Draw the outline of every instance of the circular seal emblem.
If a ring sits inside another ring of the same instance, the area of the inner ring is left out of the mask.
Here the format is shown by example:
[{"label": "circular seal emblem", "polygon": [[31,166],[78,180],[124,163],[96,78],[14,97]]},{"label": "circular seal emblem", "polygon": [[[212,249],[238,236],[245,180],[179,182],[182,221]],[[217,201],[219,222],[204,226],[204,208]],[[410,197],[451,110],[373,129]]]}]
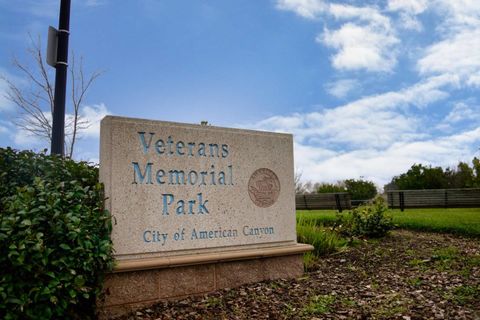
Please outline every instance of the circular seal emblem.
[{"label": "circular seal emblem", "polygon": [[251,176],[248,183],[248,189],[249,195],[252,201],[256,206],[264,208],[269,207],[275,203],[278,198],[280,191],[280,182],[276,174],[272,170],[265,168],[260,168],[255,171]]}]

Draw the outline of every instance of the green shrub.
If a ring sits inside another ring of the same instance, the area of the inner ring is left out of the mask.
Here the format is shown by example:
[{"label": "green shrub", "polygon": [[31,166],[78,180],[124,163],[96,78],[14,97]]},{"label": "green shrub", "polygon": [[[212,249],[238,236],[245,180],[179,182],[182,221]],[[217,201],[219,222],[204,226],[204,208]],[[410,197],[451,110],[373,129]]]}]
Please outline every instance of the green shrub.
[{"label": "green shrub", "polygon": [[112,269],[113,265],[112,252],[112,244],[110,239],[111,225],[110,215],[103,207],[103,192],[102,185],[98,183],[98,169],[83,162],[78,163],[73,161],[27,151],[17,152],[9,148],[0,150],[0,319],[48,319],[55,318],[82,319],[94,317],[96,300],[100,293],[104,273]]},{"label": "green shrub", "polygon": [[334,229],[344,236],[353,237],[358,237],[377,238],[385,236],[394,226],[392,222],[392,218],[385,214],[388,209],[381,197],[375,199],[372,204],[364,205],[344,213],[338,213]]}]

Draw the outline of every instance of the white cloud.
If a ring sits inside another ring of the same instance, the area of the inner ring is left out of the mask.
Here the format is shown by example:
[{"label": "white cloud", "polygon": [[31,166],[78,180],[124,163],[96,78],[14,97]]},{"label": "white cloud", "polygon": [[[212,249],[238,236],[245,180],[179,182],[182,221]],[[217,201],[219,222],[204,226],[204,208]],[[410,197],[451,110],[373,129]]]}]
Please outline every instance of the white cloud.
[{"label": "white cloud", "polygon": [[24,149],[33,149],[38,147],[49,148],[51,148],[50,147],[46,141],[41,139],[37,136],[34,135],[30,132],[26,130],[21,129],[17,129],[14,133],[10,133],[13,135],[13,141],[17,147],[18,146]]},{"label": "white cloud", "polygon": [[424,108],[433,103],[449,96],[443,88],[456,85],[455,79],[448,76],[434,77],[397,92],[392,91],[382,94],[369,96],[332,109],[327,109],[321,112],[315,112],[303,114],[298,113],[287,116],[277,116],[266,119],[251,126],[253,128],[278,132],[289,132],[295,134],[297,142],[322,148],[334,146],[348,150],[358,148],[384,148],[398,141],[413,141],[424,137],[425,133],[419,131],[422,124],[415,112],[411,112],[410,109]]},{"label": "white cloud", "polygon": [[453,124],[467,120],[470,121],[480,120],[480,108],[477,106],[471,106],[464,102],[460,102],[455,104],[453,108],[447,116],[445,117],[444,122]]},{"label": "white cloud", "polygon": [[427,106],[427,105],[447,97],[448,93],[441,88],[448,86],[456,86],[458,82],[458,78],[448,75],[443,75],[441,76],[432,77],[401,90],[397,91],[391,91],[384,93],[365,97],[347,104],[346,105],[335,109],[336,110],[341,110],[342,112],[353,109],[358,109],[359,111],[358,115],[361,115],[361,112],[375,111],[387,109],[401,109],[406,106],[410,105],[421,108]]},{"label": "white cloud", "polygon": [[460,161],[470,161],[476,152],[475,147],[480,141],[480,128],[456,134],[450,136],[406,142],[397,142],[385,148],[360,148],[342,153],[326,150],[319,153],[317,148],[295,142],[295,164],[302,172],[302,179],[305,181],[309,180],[317,182],[333,182],[346,179],[363,177],[374,182],[380,187],[391,181],[392,177],[407,171],[415,163],[444,167],[456,165]]},{"label": "white cloud", "polygon": [[429,3],[427,0],[388,0],[387,10],[397,12],[399,12],[400,22],[397,26],[402,29],[421,31],[423,30],[423,26],[417,16],[427,10]]},{"label": "white cloud", "polygon": [[422,24],[415,16],[407,14],[402,12],[401,14],[400,12],[400,22],[399,27],[405,29],[410,30],[414,30],[419,32],[423,30],[423,26]]},{"label": "white cloud", "polygon": [[[441,40],[426,48],[421,58],[416,64],[421,75],[448,73],[465,76],[467,85],[479,85],[480,42],[473,39],[479,39],[480,33],[480,1],[474,0],[387,0],[383,8],[375,6],[357,6],[335,3],[329,3],[319,0],[277,0],[276,5],[278,9],[292,11],[301,16],[310,19],[330,16],[345,23],[338,27],[332,28],[327,19],[323,34],[317,36],[316,41],[337,51],[331,56],[332,66],[339,70],[365,70],[375,72],[390,72],[396,67],[400,41],[398,31],[402,29],[410,29],[419,31],[424,28],[418,17],[427,11],[435,12],[441,20],[435,31],[440,35]],[[398,13],[397,22],[392,25],[393,13]],[[477,76],[469,76],[476,72]]]},{"label": "white cloud", "polygon": [[316,41],[336,50],[331,59],[334,68],[341,70],[365,70],[373,72],[391,72],[397,64],[397,46],[399,42],[395,30],[391,25],[390,18],[382,13],[379,8],[371,6],[360,7],[338,3],[328,4],[320,0],[277,0],[276,5],[277,9],[291,11],[304,18],[311,19],[330,16],[345,23],[338,28],[332,29],[327,26],[324,27],[324,32],[316,37]]},{"label": "white cloud", "polygon": [[419,60],[417,66],[422,75],[448,73],[457,75],[468,80],[471,76],[471,83],[475,83],[475,75],[477,78],[480,71],[480,40],[480,28],[473,30],[465,30],[439,42],[434,44],[426,49],[423,57]]},{"label": "white cloud", "polygon": [[[47,139],[34,134],[30,131],[26,129],[22,128],[15,127],[15,124],[11,123],[13,124],[11,135],[14,144],[24,149],[34,149],[38,147],[45,148],[50,148],[49,142]],[[34,117],[24,114],[26,115],[18,115],[19,118],[14,120],[26,125],[30,129],[35,129],[35,126],[30,125],[30,123],[38,123]],[[52,122],[52,116],[50,112],[43,112],[44,116],[51,125]],[[19,120],[23,119],[23,121]]]},{"label": "white cloud", "polygon": [[106,115],[111,114],[108,110],[104,103],[88,106],[84,106],[81,111],[81,116],[83,119],[88,121],[89,125],[85,130],[82,130],[81,135],[83,137],[98,138],[100,134],[100,122]]},{"label": "white cloud", "polygon": [[81,113],[81,117],[89,122],[88,128],[80,133],[80,140],[76,143],[74,155],[73,155],[75,159],[97,164],[99,163],[98,154],[100,131],[100,121],[107,115],[113,114],[109,111],[104,103],[92,105],[83,107]]},{"label": "white cloud", "polygon": [[428,0],[389,0],[388,3],[388,9],[394,11],[404,11],[410,14],[418,15],[425,11],[428,7]]},{"label": "white cloud", "polygon": [[358,7],[349,5],[339,4],[331,4],[329,8],[329,13],[337,19],[344,20],[348,20],[355,19],[361,21],[366,22],[377,27],[390,30],[391,29],[390,20],[388,17],[380,13],[379,9],[372,7]]},{"label": "white cloud", "polygon": [[82,119],[88,121],[89,125],[87,128],[79,132],[78,139],[75,144],[73,156],[77,160],[90,162],[93,163],[98,164],[98,156],[100,132],[100,123],[104,116],[111,114],[103,103],[97,105],[87,106],[83,108],[81,113]]},{"label": "white cloud", "polygon": [[288,11],[292,11],[298,15],[305,18],[310,19],[314,19],[326,10],[327,7],[323,0],[278,0],[276,5],[277,9]]},{"label": "white cloud", "polygon": [[[353,178],[357,179],[361,177],[373,181],[380,187],[389,182],[392,176],[405,170],[413,164],[409,158],[399,158],[393,153],[389,153],[384,150],[366,149],[361,149],[348,152],[331,157],[325,157],[314,162],[303,161],[297,158],[297,153],[295,153],[295,160],[300,160],[303,174],[302,177],[305,180],[311,180],[317,182],[335,182],[339,180],[349,179]],[[308,159],[308,152],[302,157]]]},{"label": "white cloud", "polygon": [[393,70],[397,63],[395,46],[400,41],[393,35],[380,30],[376,30],[371,26],[362,26],[351,23],[345,23],[339,30],[333,31],[326,29],[322,36],[317,37],[317,41],[322,43],[337,50],[331,59],[333,65],[336,69],[345,70],[357,70],[364,69],[368,71],[375,71],[388,72]]},{"label": "white cloud", "polygon": [[478,28],[480,25],[480,2],[476,0],[457,0],[453,1],[449,0],[435,0],[431,7],[445,17],[443,27],[440,31],[446,34],[451,33],[453,34],[466,29],[464,28]]},{"label": "white cloud", "polygon": [[94,143],[95,147],[93,146],[91,141],[79,141],[79,142],[75,147],[75,152],[73,156],[78,161],[84,161],[94,165],[98,165],[99,163],[99,156],[98,152],[99,148],[99,143]]},{"label": "white cloud", "polygon": [[[392,177],[406,171],[414,163],[430,164],[436,166],[455,166],[459,160],[470,161],[477,151],[480,143],[480,111],[474,100],[468,99],[454,105],[443,119],[422,115],[421,111],[442,100],[448,105],[453,105],[449,100],[455,91],[462,93],[465,85],[476,88],[480,87],[480,36],[480,0],[387,0],[380,6],[356,6],[334,3],[320,9],[301,13],[298,7],[282,7],[309,19],[325,17],[324,33],[317,36],[316,41],[334,50],[330,60],[334,68],[341,71],[367,70],[373,72],[394,72],[399,52],[409,52],[406,58],[417,67],[419,81],[400,90],[394,90],[365,97],[338,107],[316,112],[271,117],[249,127],[293,133],[295,138],[295,164],[303,173],[302,179],[306,180],[334,182],[341,179],[363,177],[374,180],[380,186],[390,181]],[[435,35],[427,39],[436,41],[423,48],[409,46],[422,44],[401,29],[422,31],[422,21],[427,14],[436,16],[434,22],[425,23]],[[331,82],[325,86],[327,92],[337,97],[346,97],[356,85],[348,79]],[[336,19],[334,25],[329,17]],[[433,114],[437,110],[427,110]]]},{"label": "white cloud", "polygon": [[351,92],[356,89],[360,86],[358,80],[352,79],[343,79],[327,84],[326,86],[326,90],[329,94],[338,98],[344,98]]},{"label": "white cloud", "polygon": [[431,9],[435,11],[442,19],[436,31],[440,37],[440,40],[424,49],[423,54],[417,62],[417,68],[421,76],[428,76],[434,74],[449,74],[457,76],[461,80],[461,84],[474,87],[480,86],[480,40],[480,1],[470,0],[458,0],[454,1],[446,0],[435,0],[431,5]]},{"label": "white cloud", "polygon": [[383,110],[365,113],[361,105],[352,105],[348,107],[341,107],[324,111],[305,114],[295,114],[290,116],[270,118],[253,125],[253,128],[278,132],[288,132],[294,134],[297,142],[322,149],[335,147],[348,150],[369,147],[385,147],[399,139],[410,140],[416,137],[417,119],[397,112]]},{"label": "white cloud", "polygon": [[[455,133],[451,136],[433,137],[430,130],[434,129],[425,125],[427,119],[418,118],[418,109],[426,108],[431,104],[448,97],[447,90],[458,86],[459,79],[449,74],[430,78],[399,91],[393,91],[360,99],[338,107],[304,114],[298,113],[286,116],[277,116],[266,119],[250,126],[250,128],[279,132],[288,132],[294,134],[295,142],[295,165],[303,172],[302,179],[306,180],[335,182],[342,179],[363,177],[375,181],[380,187],[389,182],[392,177],[406,171],[413,163],[422,163],[447,166],[456,164],[459,159],[468,160],[474,153],[474,145],[480,141],[480,129]],[[461,107],[457,107],[457,115],[462,111]]]},{"label": "white cloud", "polygon": [[467,85],[474,87],[480,87],[480,71],[478,74],[474,74],[470,75],[467,81]]},{"label": "white cloud", "polygon": [[357,7],[348,5],[332,4],[329,8],[329,13],[338,20],[349,20],[338,29],[332,31],[326,28],[323,34],[317,37],[317,41],[338,51],[331,58],[333,66],[337,69],[344,70],[357,70],[364,69],[368,71],[383,72],[388,72],[394,69],[397,62],[396,57],[397,53],[396,46],[400,41],[395,35],[395,31],[391,26],[390,19],[386,16],[380,13],[379,9],[372,7]]}]

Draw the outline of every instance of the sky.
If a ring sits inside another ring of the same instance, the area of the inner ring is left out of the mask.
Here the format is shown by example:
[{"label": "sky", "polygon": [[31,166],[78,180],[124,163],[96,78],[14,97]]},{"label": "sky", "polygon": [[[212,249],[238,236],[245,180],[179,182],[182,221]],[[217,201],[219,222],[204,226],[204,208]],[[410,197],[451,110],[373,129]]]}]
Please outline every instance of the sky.
[{"label": "sky", "polygon": [[[452,167],[460,161],[469,162],[480,154],[480,1],[476,0],[193,0],[72,0],[69,49],[78,57],[83,57],[85,73],[103,72],[87,93],[80,115],[91,122],[76,146],[74,159],[99,162],[99,122],[106,114],[187,123],[207,121],[212,125],[290,133],[294,135],[295,168],[304,181],[333,182],[345,179],[368,179],[381,187],[416,163],[435,166]],[[48,26],[58,27],[59,0],[0,0],[0,74],[24,89],[29,89],[29,80],[12,65],[13,57],[33,67],[27,49],[38,36],[45,51]],[[5,96],[9,86],[0,79],[0,146],[38,150],[48,148],[49,144],[14,126],[19,111]]]}]

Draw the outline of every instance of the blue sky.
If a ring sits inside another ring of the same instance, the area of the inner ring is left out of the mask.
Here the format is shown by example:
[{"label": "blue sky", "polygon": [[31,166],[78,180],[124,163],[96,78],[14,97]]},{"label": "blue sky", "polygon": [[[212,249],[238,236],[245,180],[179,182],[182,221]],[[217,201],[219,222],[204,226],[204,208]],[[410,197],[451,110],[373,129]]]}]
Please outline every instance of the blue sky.
[{"label": "blue sky", "polygon": [[[91,122],[77,146],[75,158],[96,161],[98,157],[98,121],[106,114],[190,123],[206,120],[213,125],[293,133],[295,138],[295,165],[305,181],[333,182],[349,178],[373,179],[380,187],[415,163],[448,166],[480,156],[480,0],[242,0],[192,1],[172,0],[72,0],[70,47],[77,57],[83,56],[86,72],[105,70],[88,93],[81,114]],[[29,63],[26,49],[30,43],[28,35],[41,36],[44,47],[48,25],[57,27],[59,1],[41,0],[0,0],[0,73],[26,89],[28,82],[11,64],[12,56]],[[8,86],[0,80],[0,145],[41,150],[49,145],[16,128],[12,123],[17,115],[15,108],[4,96]]]}]

